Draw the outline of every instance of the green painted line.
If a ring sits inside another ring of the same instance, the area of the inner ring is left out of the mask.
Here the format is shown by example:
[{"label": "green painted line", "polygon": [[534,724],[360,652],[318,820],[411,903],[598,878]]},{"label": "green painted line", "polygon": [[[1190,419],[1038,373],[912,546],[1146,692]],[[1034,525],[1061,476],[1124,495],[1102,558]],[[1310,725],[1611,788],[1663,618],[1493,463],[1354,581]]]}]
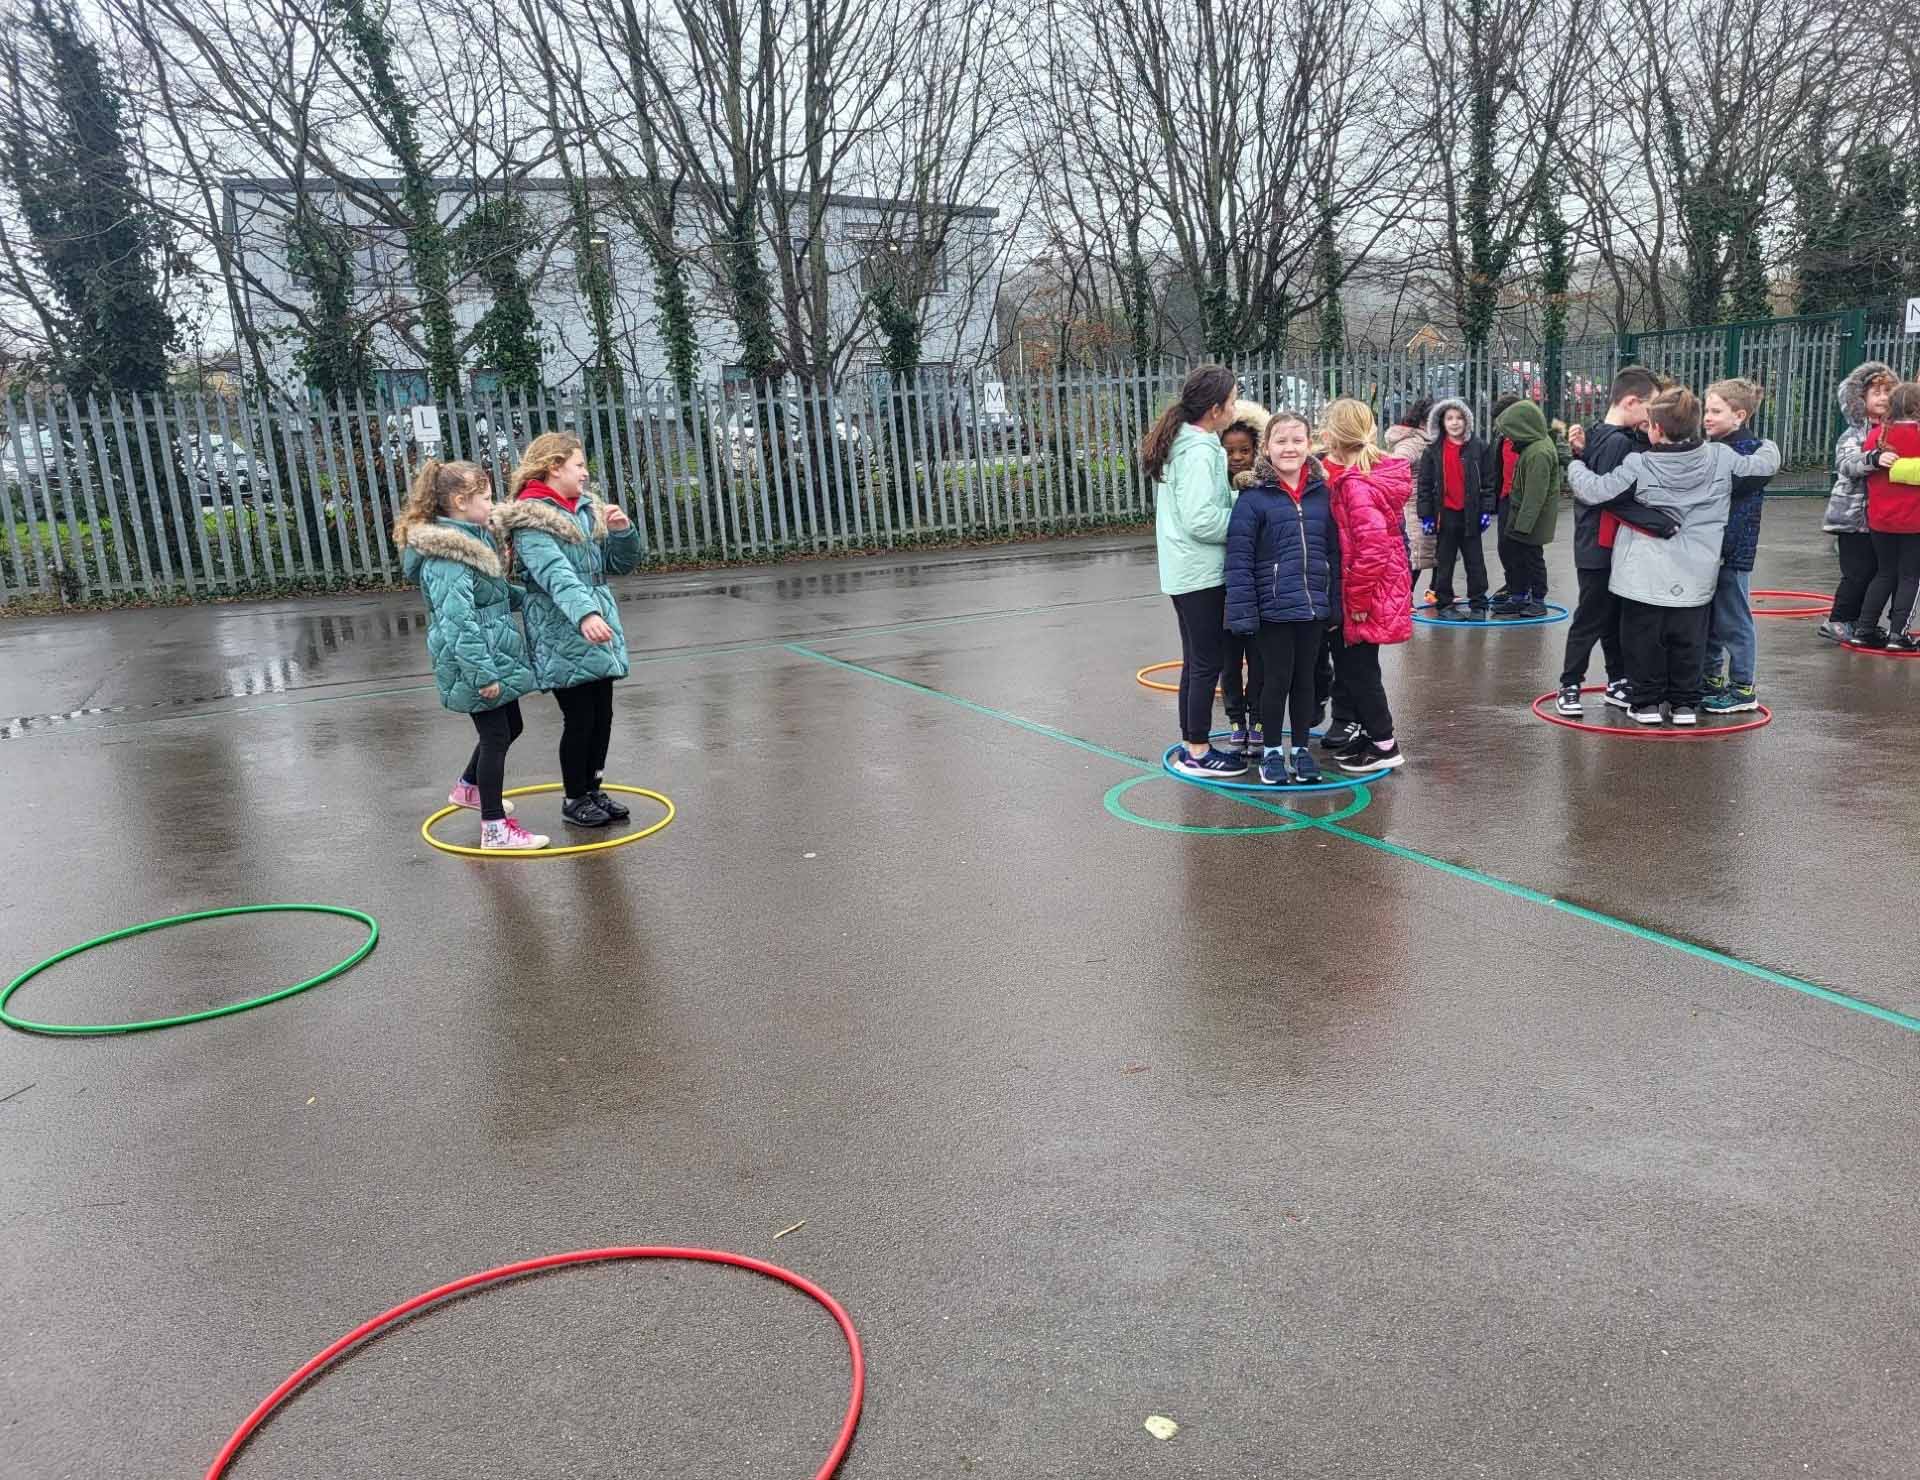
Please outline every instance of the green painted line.
[{"label": "green painted line", "polygon": [[[1305,818],[1307,826],[1374,850],[1496,891],[1683,954],[1910,1031],[1920,1032],[1920,1018],[1682,939],[1414,849],[1343,826],[1336,817]],[[1100,745],[1038,722],[885,672],[827,656],[798,644],[787,644],[789,652],[918,693],[1144,771],[1159,771],[1156,764]],[[1243,804],[1300,819],[1305,815],[1252,797],[1222,793]]]}]

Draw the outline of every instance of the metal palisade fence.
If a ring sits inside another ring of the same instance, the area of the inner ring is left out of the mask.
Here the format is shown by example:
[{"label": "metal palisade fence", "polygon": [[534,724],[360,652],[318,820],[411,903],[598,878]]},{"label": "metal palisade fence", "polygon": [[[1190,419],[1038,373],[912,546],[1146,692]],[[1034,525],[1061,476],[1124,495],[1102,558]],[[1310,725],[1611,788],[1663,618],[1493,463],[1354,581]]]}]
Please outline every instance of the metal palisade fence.
[{"label": "metal palisade fence", "polygon": [[[1004,379],[990,372],[867,377],[835,389],[706,387],[684,402],[654,393],[448,396],[431,407],[444,455],[488,466],[502,498],[521,447],[543,430],[573,431],[585,443],[597,492],[629,509],[653,564],[736,560],[1058,532],[1140,522],[1152,513],[1134,452],[1145,424],[1173,394],[1189,365],[1169,362],[1149,371],[1079,371]],[[310,398],[299,406],[243,394],[69,396],[56,390],[18,389],[7,398],[0,475],[6,501],[0,550],[0,601],[84,603],[206,597],[394,583],[401,572],[389,532],[421,453],[414,407],[383,397]],[[1424,396],[1465,395],[1483,417],[1500,394],[1533,395],[1564,419],[1603,413],[1608,380],[1632,358],[1698,386],[1737,370],[1768,386],[1760,429],[1780,441],[1790,466],[1823,465],[1837,434],[1834,382],[1863,357],[1885,358],[1911,373],[1920,343],[1846,315],[1567,344],[1549,359],[1390,353],[1310,355],[1239,366],[1243,395],[1315,416],[1334,395],[1360,396],[1391,421]]]}]

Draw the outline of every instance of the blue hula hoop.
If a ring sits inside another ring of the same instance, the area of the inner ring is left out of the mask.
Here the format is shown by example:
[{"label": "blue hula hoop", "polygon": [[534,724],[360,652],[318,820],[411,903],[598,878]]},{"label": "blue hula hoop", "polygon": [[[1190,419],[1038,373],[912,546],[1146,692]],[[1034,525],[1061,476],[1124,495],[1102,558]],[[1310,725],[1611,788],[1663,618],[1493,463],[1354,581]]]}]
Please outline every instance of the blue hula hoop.
[{"label": "blue hula hoop", "polygon": [[[1174,753],[1184,747],[1179,742],[1168,747],[1162,758],[1162,770],[1175,779],[1204,789],[1221,790],[1246,790],[1270,794],[1304,794],[1360,788],[1393,773],[1387,771],[1357,775],[1341,772],[1343,779],[1306,784],[1290,782],[1283,786],[1271,786],[1257,780],[1251,782],[1234,779],[1210,781],[1188,775],[1176,769],[1172,764]],[[1216,731],[1209,739],[1230,735],[1231,731]],[[1317,736],[1322,732],[1310,730],[1310,736]],[[1291,738],[1290,730],[1282,732]]]},{"label": "blue hula hoop", "polygon": [[1542,617],[1502,617],[1484,614],[1480,616],[1461,619],[1440,618],[1416,612],[1411,616],[1415,624],[1447,628],[1486,629],[1499,629],[1553,624],[1567,620],[1570,614],[1567,608],[1554,603],[1542,603],[1548,607],[1549,615]]}]

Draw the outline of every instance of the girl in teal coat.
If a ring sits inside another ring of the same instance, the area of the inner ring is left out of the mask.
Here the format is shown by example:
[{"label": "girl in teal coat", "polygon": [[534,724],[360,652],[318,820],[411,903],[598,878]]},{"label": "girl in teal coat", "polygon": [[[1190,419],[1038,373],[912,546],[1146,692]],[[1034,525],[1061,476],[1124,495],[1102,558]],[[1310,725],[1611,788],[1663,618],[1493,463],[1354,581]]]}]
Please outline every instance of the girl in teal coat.
[{"label": "girl in teal coat", "polygon": [[512,479],[513,499],[496,518],[511,535],[515,568],[528,583],[524,617],[538,685],[552,690],[565,721],[559,750],[565,795],[563,818],[577,827],[603,827],[630,815],[602,786],[611,732],[614,681],[628,674],[628,656],[618,608],[606,577],[631,572],[641,556],[638,532],[625,512],[586,493],[587,467],[581,442],[567,433],[545,433],[529,444]]},{"label": "girl in teal coat", "polygon": [[442,702],[447,708],[471,715],[479,740],[464,772],[448,796],[451,804],[480,811],[482,849],[521,850],[545,848],[549,838],[527,832],[509,816],[512,804],[503,798],[506,753],[524,729],[517,699],[537,687],[524,636],[512,614],[522,595],[508,580],[491,530],[492,488],[486,472],[475,464],[427,459],[416,474],[407,505],[394,526],[394,539],[403,549],[403,576],[420,584],[429,612],[427,644]]}]

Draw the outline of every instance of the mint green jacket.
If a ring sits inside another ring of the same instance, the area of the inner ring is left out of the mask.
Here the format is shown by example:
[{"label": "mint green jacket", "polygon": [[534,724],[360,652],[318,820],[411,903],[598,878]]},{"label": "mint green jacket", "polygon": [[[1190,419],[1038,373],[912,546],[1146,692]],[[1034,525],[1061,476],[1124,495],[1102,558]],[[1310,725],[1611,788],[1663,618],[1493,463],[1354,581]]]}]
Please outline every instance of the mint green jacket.
[{"label": "mint green jacket", "polygon": [[1224,585],[1225,547],[1233,506],[1225,453],[1218,437],[1187,424],[1177,432],[1164,474],[1155,491],[1155,523],[1161,591],[1170,596]]}]

